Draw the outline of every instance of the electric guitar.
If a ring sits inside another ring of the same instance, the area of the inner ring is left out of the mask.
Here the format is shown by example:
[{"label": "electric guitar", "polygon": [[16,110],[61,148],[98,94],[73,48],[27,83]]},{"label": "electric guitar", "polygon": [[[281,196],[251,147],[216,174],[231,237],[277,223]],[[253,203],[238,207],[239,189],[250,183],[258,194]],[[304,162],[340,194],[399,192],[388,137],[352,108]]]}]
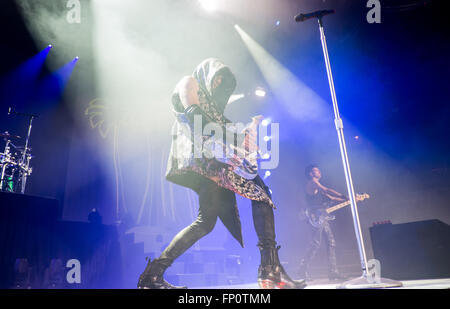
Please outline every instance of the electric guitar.
[{"label": "electric guitar", "polygon": [[[305,214],[309,222],[313,227],[318,228],[322,226],[325,221],[330,221],[335,219],[335,217],[331,215],[331,213],[349,205],[350,205],[350,200],[343,202],[333,206],[326,208],[313,210],[309,209],[305,209]],[[369,194],[366,193],[362,194],[356,194],[356,201],[362,201],[366,199],[370,198]]]},{"label": "electric guitar", "polygon": [[[264,117],[259,115],[252,118],[252,121],[242,132],[245,136],[243,145],[239,146],[235,146],[232,144],[225,143],[220,140],[214,139],[210,139],[203,144],[203,151],[209,156],[213,156],[217,160],[230,166],[234,173],[246,179],[254,179],[258,174],[258,165],[257,160],[260,156],[258,149],[254,148],[257,142],[257,127]],[[214,151],[218,148],[223,150],[223,156],[214,156]]]}]

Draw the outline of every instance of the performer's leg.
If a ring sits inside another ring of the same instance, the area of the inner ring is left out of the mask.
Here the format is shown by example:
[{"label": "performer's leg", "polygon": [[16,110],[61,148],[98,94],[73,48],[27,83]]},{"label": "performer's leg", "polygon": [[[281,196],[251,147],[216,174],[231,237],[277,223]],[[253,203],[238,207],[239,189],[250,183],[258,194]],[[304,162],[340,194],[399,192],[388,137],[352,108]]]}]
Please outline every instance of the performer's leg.
[{"label": "performer's leg", "polygon": [[166,249],[162,253],[160,257],[149,262],[139,280],[138,287],[163,288],[175,288],[163,280],[163,275],[166,269],[181,255],[200,239],[212,231],[216,223],[219,211],[220,194],[222,189],[210,181],[205,181],[200,188],[199,192],[199,211],[197,219],[190,225],[185,228],[176,235]]},{"label": "performer's leg", "polygon": [[308,268],[310,263],[316,254],[319,248],[320,248],[323,231],[323,226],[319,227],[320,228],[313,227],[312,237],[306,252],[303,258],[300,262],[300,270],[299,272],[301,277],[306,279],[310,279],[308,272]]},{"label": "performer's leg", "polygon": [[324,230],[326,237],[327,244],[327,248],[329,267],[329,273],[337,273],[337,265],[335,249],[336,246],[335,243],[334,235],[328,222],[325,222],[324,226]]},{"label": "performer's leg", "polygon": [[328,276],[330,280],[343,279],[347,279],[339,273],[337,266],[336,253],[336,245],[334,235],[329,223],[330,222],[325,222],[324,225],[324,231],[326,236],[327,244],[328,261],[329,271]]},{"label": "performer's leg", "polygon": [[261,263],[258,270],[258,283],[261,288],[304,288],[306,285],[304,280],[298,281],[292,280],[287,274],[279,261],[278,250],[281,248],[276,246],[275,236],[275,226],[273,208],[267,203],[252,200],[252,211],[255,230],[259,240],[258,244],[261,254]]},{"label": "performer's leg", "polygon": [[195,221],[190,225],[185,228],[176,235],[166,249],[162,253],[158,260],[167,265],[170,266],[176,258],[183,254],[187,250],[197,241],[212,231],[217,221],[219,211],[218,206],[218,202],[214,203],[219,197],[216,190],[219,187],[209,186],[203,186],[199,192],[199,212]]}]

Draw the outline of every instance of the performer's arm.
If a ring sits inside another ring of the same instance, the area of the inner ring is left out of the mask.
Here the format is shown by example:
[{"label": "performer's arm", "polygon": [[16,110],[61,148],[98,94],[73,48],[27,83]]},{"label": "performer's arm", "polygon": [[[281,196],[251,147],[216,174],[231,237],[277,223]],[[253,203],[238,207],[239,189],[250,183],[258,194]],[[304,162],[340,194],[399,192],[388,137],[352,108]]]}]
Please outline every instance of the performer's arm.
[{"label": "performer's arm", "polygon": [[326,192],[334,196],[345,200],[347,198],[344,195],[330,188],[327,188],[328,192]]},{"label": "performer's arm", "polygon": [[199,105],[199,101],[198,94],[199,87],[198,83],[196,79],[190,76],[185,76],[187,77],[183,77],[177,85],[176,88],[179,94],[180,100],[184,108],[185,109],[192,105]]},{"label": "performer's arm", "polygon": [[193,129],[193,127],[195,116],[200,116],[202,120],[202,129],[204,129],[207,124],[214,122],[201,108],[199,102],[198,94],[199,86],[197,80],[191,76],[184,76],[179,82],[176,87],[179,94],[180,100],[184,108],[184,113],[186,117],[189,121]]},{"label": "performer's arm", "polygon": [[[199,86],[197,80],[191,76],[184,76],[177,85],[176,88],[179,94],[180,100],[184,108],[184,113],[187,119],[193,124],[194,116],[200,116],[202,120],[202,129],[204,129],[207,124],[216,122],[208,116],[201,108],[199,102],[198,94]],[[224,134],[224,139],[226,136],[226,134],[234,135],[234,140],[239,141],[244,141],[245,135],[238,132],[228,132],[227,128],[223,126],[222,127]],[[247,139],[245,142],[245,146],[251,149],[258,147],[253,143]]]},{"label": "performer's arm", "polygon": [[[177,85],[176,88],[179,94],[180,100],[184,108],[184,114],[189,121],[193,126],[195,116],[200,116],[202,120],[202,129],[204,129],[207,124],[216,122],[208,116],[200,107],[198,95],[199,86],[197,80],[191,76],[184,76]],[[241,141],[243,147],[244,147],[250,151],[257,151],[258,149],[256,142],[256,137],[252,135],[254,133],[244,134],[237,132],[229,132],[223,125],[222,127],[224,134],[223,138],[225,139],[227,134],[234,135],[233,140],[238,142],[238,147]],[[253,122],[259,123],[260,118],[258,118]]]},{"label": "performer's arm", "polygon": [[332,200],[337,201],[346,201],[347,199],[344,195],[330,188],[323,186],[317,179],[313,179],[313,183],[317,186],[318,189],[323,191],[327,196],[329,198]]},{"label": "performer's arm", "polygon": [[334,201],[341,202],[345,201],[348,199],[344,197],[345,196],[339,197],[337,197],[328,193],[325,193],[326,196],[330,199]]}]

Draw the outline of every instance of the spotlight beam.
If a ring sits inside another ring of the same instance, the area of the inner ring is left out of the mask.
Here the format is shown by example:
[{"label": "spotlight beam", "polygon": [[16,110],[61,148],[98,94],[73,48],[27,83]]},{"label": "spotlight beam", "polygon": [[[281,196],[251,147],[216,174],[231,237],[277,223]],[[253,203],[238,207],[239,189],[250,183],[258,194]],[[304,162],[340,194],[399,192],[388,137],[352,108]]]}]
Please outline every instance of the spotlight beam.
[{"label": "spotlight beam", "polygon": [[49,45],[37,54],[27,60],[0,80],[0,101],[13,101],[16,107],[26,104],[31,100],[34,93],[37,81],[49,53],[53,45]]},{"label": "spotlight beam", "polygon": [[78,60],[77,57],[72,60],[57,70],[53,72],[44,79],[40,84],[38,88],[39,90],[39,95],[38,97],[42,100],[41,104],[55,104],[59,101],[70,78]]},{"label": "spotlight beam", "polygon": [[7,79],[13,80],[15,83],[19,83],[33,81],[37,78],[44,64],[49,53],[53,46],[50,44],[42,50],[37,54],[27,60],[18,67],[18,68],[11,72]]},{"label": "spotlight beam", "polygon": [[276,98],[284,107],[290,115],[299,120],[308,121],[312,120],[319,121],[323,121],[325,115],[327,115],[326,102],[285,67],[279,62],[237,24],[235,28],[255,61]]}]

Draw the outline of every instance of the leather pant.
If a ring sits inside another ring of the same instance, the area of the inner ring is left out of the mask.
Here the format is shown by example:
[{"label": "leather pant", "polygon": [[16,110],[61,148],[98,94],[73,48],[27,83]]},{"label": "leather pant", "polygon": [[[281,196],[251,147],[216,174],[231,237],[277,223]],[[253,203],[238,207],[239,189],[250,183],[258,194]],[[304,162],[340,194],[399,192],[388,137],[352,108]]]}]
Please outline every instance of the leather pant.
[{"label": "leather pant", "polygon": [[323,233],[325,235],[327,246],[329,273],[337,273],[337,266],[335,248],[336,247],[334,235],[331,229],[329,222],[325,221],[319,228],[312,227],[313,229],[313,233],[311,241],[304,257],[301,263],[301,267],[306,271],[307,268],[312,259],[316,254],[321,245]]},{"label": "leather pant", "polygon": [[[217,218],[226,215],[226,212],[234,211],[235,193],[229,190],[220,187],[210,180],[204,180],[198,192],[199,198],[199,211],[196,220],[177,234],[168,246],[157,260],[162,265],[169,267],[173,262],[177,258],[190,248],[197,241],[212,231],[217,221]],[[252,200],[252,213],[255,229],[259,240],[258,247],[275,247],[275,237],[274,216],[272,207],[267,203]],[[259,177],[255,180],[260,182],[264,185]]]}]

